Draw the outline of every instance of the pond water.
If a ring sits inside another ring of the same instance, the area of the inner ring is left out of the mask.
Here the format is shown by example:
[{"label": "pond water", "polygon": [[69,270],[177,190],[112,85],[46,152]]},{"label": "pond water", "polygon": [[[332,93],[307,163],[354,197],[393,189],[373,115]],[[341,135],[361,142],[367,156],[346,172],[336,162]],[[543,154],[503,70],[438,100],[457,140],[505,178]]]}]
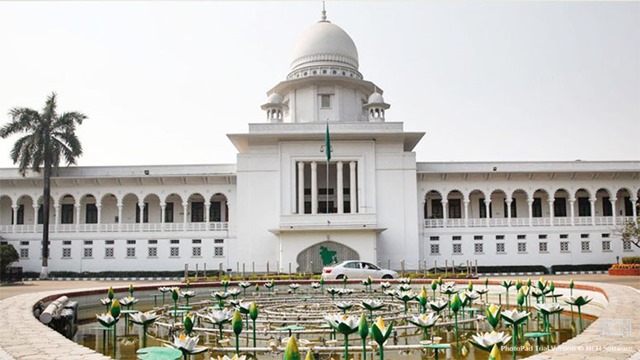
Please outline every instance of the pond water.
[{"label": "pond water", "polygon": [[[424,330],[406,321],[406,317],[419,312],[419,303],[411,300],[408,304],[408,316],[404,312],[404,303],[379,291],[367,293],[362,286],[349,286],[355,291],[348,295],[331,297],[305,285],[292,294],[286,286],[279,286],[273,293],[262,289],[258,292],[247,292],[246,298],[240,294],[237,298],[257,302],[259,314],[256,324],[256,348],[260,350],[254,352],[250,320],[246,323],[240,336],[240,352],[250,358],[270,360],[281,359],[289,332],[285,327],[292,326],[291,335],[296,337],[304,358],[307,346],[312,346],[317,359],[343,359],[343,335],[334,333],[326,324],[324,316],[328,314],[343,314],[335,303],[346,302],[354,306],[345,313],[359,317],[363,313],[369,318],[371,313],[361,307],[362,300],[378,299],[384,303],[382,308],[373,312],[373,319],[382,316],[387,324],[394,322],[394,330],[385,346],[385,358],[407,360],[434,359],[434,352],[423,347]],[[98,301],[102,296],[93,295],[80,298],[79,317],[82,321],[75,336],[74,341],[96,351],[118,359],[136,359],[136,351],[143,346],[142,327],[125,320],[123,314],[117,325],[117,351],[114,357],[112,331],[104,331],[95,318],[95,314],[105,312],[107,308]],[[473,334],[492,330],[486,320],[478,317],[484,315],[484,302],[477,300],[458,314],[460,347],[456,347],[453,317],[449,318],[447,309],[442,312],[444,319],[429,331],[429,336],[440,337],[440,343],[451,344],[451,349],[440,350],[439,359],[488,359],[488,353],[475,347],[468,342]],[[182,332],[182,313],[177,316],[177,326],[173,325],[173,316],[167,312],[174,308],[170,293],[166,294],[163,307],[162,295],[157,291],[137,291],[133,294],[140,301],[132,307],[138,310],[155,310],[164,315],[147,329],[147,347],[163,345],[172,342],[173,335]],[[194,356],[190,359],[213,359],[225,355],[231,357],[235,352],[235,338],[229,323],[224,324],[222,339],[218,327],[196,316],[194,332],[200,336],[199,346],[206,346],[211,350]],[[553,315],[550,320],[551,329],[550,344],[546,336],[540,340],[541,351],[560,344],[576,335],[580,328],[577,312],[572,316],[568,304],[561,316]],[[522,334],[537,332],[542,325],[542,317],[532,308],[532,315],[520,331],[517,358],[524,358],[537,353],[535,339],[522,339]],[[212,297],[212,291],[222,291],[218,287],[193,289],[197,294],[190,302],[190,313],[204,313],[218,309],[218,301]],[[358,360],[364,359],[362,353],[362,342],[357,332],[349,336],[349,357]],[[377,349],[370,336],[367,340],[367,359],[378,359]],[[503,320],[498,330],[511,334],[511,329]],[[512,358],[511,349],[502,349],[501,354],[504,359]],[[583,327],[589,326],[594,319],[583,315]],[[180,298],[177,306],[185,306],[185,298]],[[224,301],[224,307],[230,307],[230,297]],[[129,294],[119,293],[117,299]]]}]

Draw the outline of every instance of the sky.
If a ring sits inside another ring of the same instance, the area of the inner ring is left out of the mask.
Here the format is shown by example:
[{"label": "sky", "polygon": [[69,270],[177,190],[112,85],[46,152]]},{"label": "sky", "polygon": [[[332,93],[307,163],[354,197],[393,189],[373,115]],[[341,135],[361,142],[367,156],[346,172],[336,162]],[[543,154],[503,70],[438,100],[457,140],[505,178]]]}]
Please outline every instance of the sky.
[{"label": "sky", "polygon": [[[427,133],[415,149],[418,161],[561,161],[640,160],[640,2],[388,1],[326,1],[328,19],[349,33],[358,48],[361,74],[384,90],[385,101],[391,104],[385,120],[404,123],[405,130]],[[266,91],[284,79],[289,71],[291,53],[298,35],[320,19],[321,1],[233,1],[114,1],[22,2],[0,1],[0,125],[10,121],[9,110],[15,106],[41,109],[48,95],[57,91],[60,111],[81,111],[89,117],[77,130],[85,151],[77,165],[86,166],[236,163],[237,152],[225,134],[248,132],[248,123],[266,122],[261,106],[266,100]],[[0,140],[0,167],[14,167],[8,154],[17,137]]]}]

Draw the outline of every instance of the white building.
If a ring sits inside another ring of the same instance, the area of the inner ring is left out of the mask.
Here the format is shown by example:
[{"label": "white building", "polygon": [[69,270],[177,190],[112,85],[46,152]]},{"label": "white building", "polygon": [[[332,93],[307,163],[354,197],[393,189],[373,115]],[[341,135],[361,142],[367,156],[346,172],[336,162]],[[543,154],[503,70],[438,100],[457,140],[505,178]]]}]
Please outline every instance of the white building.
[{"label": "white building", "polygon": [[[418,269],[422,267],[477,260],[478,265],[544,265],[613,263],[617,256],[638,254],[631,244],[621,242],[615,230],[635,215],[640,191],[640,161],[614,162],[552,162],[418,163],[413,150],[424,134],[404,131],[402,123],[386,121],[390,105],[385,103],[382,90],[358,71],[358,52],[351,37],[324,17],[301,35],[294,49],[290,72],[285,79],[269,90],[265,105],[266,121],[250,124],[248,133],[227,135],[238,151],[237,165],[90,167],[62,168],[52,182],[50,271],[76,271],[181,270],[184,265],[237,270],[243,263],[247,271],[282,270],[319,271],[325,261],[358,258],[394,268]],[[42,181],[37,173],[21,178],[15,169],[0,169],[0,236],[20,252],[20,264],[27,272],[40,270]],[[324,145],[327,126],[330,132],[330,162]]]}]

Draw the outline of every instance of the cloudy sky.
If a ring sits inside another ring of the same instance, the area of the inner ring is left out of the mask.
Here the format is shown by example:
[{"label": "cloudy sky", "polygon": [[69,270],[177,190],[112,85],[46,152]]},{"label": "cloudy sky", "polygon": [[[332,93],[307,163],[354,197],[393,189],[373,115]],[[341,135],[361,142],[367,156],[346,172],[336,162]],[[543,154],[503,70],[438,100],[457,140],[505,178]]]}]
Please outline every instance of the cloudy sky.
[{"label": "cloudy sky", "polygon": [[[416,150],[419,161],[493,161],[640,160],[640,2],[510,2],[327,1],[328,19],[348,31],[359,50],[361,73],[385,91],[385,100],[391,104],[386,121],[403,121],[406,130],[427,132]],[[235,163],[237,153],[225,134],[246,132],[248,123],[265,121],[259,106],[266,100],[265,92],[288,74],[291,51],[298,35],[320,18],[321,2],[141,1],[137,2],[0,2],[0,124],[9,121],[8,110],[17,105],[40,109],[51,91],[57,91],[61,110],[78,110],[90,116],[78,131],[85,150],[79,166]],[[8,154],[16,137],[0,141],[0,167],[13,167]]]}]

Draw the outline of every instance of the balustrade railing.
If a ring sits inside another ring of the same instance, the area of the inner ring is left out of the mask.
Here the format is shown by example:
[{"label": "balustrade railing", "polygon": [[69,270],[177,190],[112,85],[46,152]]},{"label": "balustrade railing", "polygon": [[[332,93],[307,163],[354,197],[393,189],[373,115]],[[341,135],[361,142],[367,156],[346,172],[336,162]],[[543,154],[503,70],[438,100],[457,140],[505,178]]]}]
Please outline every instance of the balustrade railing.
[{"label": "balustrade railing", "polygon": [[526,218],[472,218],[466,219],[462,218],[450,219],[425,219],[423,223],[424,228],[446,228],[481,227],[527,227],[531,226],[535,227],[548,226],[619,226],[623,225],[627,221],[634,219],[629,216],[616,216],[615,221],[613,216],[599,216],[593,218],[589,216],[573,217],[573,225],[571,217],[556,217],[552,218],[546,217]]},{"label": "balustrade railing", "polygon": [[[124,223],[120,224],[116,223],[100,224],[50,224],[49,229],[49,233],[72,233],[123,232],[167,232],[190,231],[228,231],[228,222],[203,222],[199,223]],[[0,225],[0,233],[41,233],[43,225],[20,225]]]}]

